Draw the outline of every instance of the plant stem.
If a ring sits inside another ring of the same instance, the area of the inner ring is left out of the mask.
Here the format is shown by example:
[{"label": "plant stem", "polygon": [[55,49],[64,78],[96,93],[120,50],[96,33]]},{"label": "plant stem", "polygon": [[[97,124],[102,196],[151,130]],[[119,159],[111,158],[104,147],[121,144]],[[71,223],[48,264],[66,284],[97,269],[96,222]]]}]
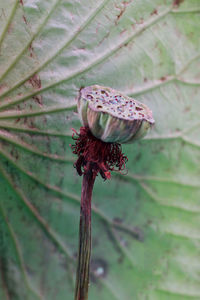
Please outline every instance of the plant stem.
[{"label": "plant stem", "polygon": [[79,234],[79,247],[78,262],[76,278],[75,300],[84,300],[88,299],[89,277],[90,264],[91,248],[91,205],[92,193],[95,180],[97,174],[93,168],[94,163],[88,162],[85,169],[86,170],[83,176],[82,190],[81,195],[80,221]]}]

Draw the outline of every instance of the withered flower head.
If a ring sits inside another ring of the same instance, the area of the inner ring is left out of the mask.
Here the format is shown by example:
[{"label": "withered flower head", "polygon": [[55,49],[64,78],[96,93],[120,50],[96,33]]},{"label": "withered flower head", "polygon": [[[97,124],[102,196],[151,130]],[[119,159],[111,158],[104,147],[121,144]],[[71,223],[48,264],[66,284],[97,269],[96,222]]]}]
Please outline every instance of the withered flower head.
[{"label": "withered flower head", "polygon": [[83,181],[81,197],[80,229],[79,234],[79,250],[77,272],[75,295],[76,300],[84,300],[88,299],[89,276],[91,247],[91,201],[94,182],[97,175],[100,174],[104,180],[111,178],[110,171],[123,171],[128,160],[122,151],[121,143],[130,143],[139,138],[143,137],[147,132],[154,122],[151,112],[147,106],[108,87],[95,85],[81,89],[78,98],[78,110],[83,125],[80,129],[80,133],[75,131],[72,137],[75,142],[71,147],[73,153],[79,156],[74,165],[79,175],[83,175]]},{"label": "withered flower head", "polygon": [[154,123],[151,110],[145,105],[111,88],[95,85],[81,89],[78,98],[78,111],[83,125],[89,128],[93,135],[104,142],[131,143],[135,140],[143,137]]}]

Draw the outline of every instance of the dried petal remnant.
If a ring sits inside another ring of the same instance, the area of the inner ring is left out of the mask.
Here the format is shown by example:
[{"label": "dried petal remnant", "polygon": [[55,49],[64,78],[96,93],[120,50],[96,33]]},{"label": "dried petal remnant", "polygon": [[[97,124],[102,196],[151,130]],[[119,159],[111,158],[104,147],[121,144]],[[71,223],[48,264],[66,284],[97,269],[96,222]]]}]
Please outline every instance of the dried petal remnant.
[{"label": "dried petal remnant", "polygon": [[94,137],[90,131],[88,127],[80,127],[80,134],[73,130],[75,134],[71,137],[75,140],[75,145],[72,145],[71,147],[74,154],[78,155],[78,158],[74,165],[77,170],[78,174],[81,176],[83,173],[88,171],[87,168],[89,162],[93,164],[93,171],[95,177],[99,172],[105,180],[110,178],[110,171],[116,170],[121,171],[125,169],[125,164],[128,160],[126,156],[122,152],[120,143],[106,143]]},{"label": "dried petal remnant", "polygon": [[108,142],[130,143],[136,139],[143,137],[154,123],[151,110],[145,105],[129,97],[123,95],[119,92],[111,88],[94,85],[81,89],[78,100],[78,109],[80,117],[84,126],[89,128],[94,136],[103,141]]}]

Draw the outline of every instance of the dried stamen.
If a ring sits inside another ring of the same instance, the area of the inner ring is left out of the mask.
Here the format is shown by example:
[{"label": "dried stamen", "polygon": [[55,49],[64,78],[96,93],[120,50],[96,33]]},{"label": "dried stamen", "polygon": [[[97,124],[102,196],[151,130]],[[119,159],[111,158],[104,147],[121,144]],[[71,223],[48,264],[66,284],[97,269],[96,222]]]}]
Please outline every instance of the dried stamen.
[{"label": "dried stamen", "polygon": [[85,172],[87,172],[87,163],[89,162],[93,164],[93,170],[95,177],[99,172],[105,180],[110,178],[110,171],[121,171],[125,169],[125,164],[129,159],[122,153],[121,144],[117,143],[107,143],[100,140],[93,136],[88,127],[80,127],[80,133],[78,133],[73,129],[74,133],[72,137],[76,144],[71,146],[73,154],[78,155],[78,158],[74,165],[77,171],[80,176]]}]

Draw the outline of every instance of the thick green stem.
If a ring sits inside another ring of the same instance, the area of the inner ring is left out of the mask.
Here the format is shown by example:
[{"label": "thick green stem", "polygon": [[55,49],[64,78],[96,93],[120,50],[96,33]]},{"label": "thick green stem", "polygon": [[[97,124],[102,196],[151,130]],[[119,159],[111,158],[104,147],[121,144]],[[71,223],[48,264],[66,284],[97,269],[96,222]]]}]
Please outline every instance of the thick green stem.
[{"label": "thick green stem", "polygon": [[79,234],[79,247],[78,262],[76,279],[75,300],[84,300],[88,299],[89,277],[90,266],[91,244],[91,204],[92,194],[94,183],[96,176],[96,171],[93,172],[93,165],[90,163],[88,163],[87,170],[83,177],[82,189],[81,198],[80,221]]}]

